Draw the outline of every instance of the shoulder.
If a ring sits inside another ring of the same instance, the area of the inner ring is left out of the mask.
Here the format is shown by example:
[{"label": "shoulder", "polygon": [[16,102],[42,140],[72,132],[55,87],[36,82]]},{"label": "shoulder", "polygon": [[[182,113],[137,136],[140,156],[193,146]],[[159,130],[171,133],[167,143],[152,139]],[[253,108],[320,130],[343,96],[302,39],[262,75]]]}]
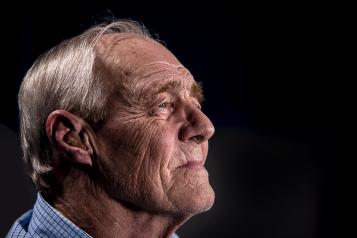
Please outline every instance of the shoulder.
[{"label": "shoulder", "polygon": [[30,237],[28,233],[28,228],[30,221],[32,217],[33,210],[30,210],[25,213],[15,221],[13,225],[10,230],[6,236],[6,238],[12,238],[23,237],[25,238]]}]

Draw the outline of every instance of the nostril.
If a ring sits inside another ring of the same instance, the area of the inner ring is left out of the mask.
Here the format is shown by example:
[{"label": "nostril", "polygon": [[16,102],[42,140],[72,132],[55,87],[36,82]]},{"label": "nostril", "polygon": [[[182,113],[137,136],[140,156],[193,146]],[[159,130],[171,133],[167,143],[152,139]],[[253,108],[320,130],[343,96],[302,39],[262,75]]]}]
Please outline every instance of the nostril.
[{"label": "nostril", "polygon": [[201,135],[195,135],[197,136],[193,136],[191,139],[197,143],[201,143],[204,139],[205,138]]}]

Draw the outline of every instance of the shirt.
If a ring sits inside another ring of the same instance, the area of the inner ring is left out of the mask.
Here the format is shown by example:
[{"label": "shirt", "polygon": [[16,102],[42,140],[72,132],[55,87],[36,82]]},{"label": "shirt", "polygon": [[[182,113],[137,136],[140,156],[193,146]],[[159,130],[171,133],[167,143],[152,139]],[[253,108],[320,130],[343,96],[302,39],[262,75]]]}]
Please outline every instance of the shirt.
[{"label": "shirt", "polygon": [[[8,233],[6,238],[42,238],[46,237],[51,238],[91,238],[91,236],[77,226],[68,219],[44,200],[40,193],[38,193],[36,202],[33,209],[25,213],[19,218],[15,222]],[[176,234],[172,234],[171,238],[179,238]]]}]

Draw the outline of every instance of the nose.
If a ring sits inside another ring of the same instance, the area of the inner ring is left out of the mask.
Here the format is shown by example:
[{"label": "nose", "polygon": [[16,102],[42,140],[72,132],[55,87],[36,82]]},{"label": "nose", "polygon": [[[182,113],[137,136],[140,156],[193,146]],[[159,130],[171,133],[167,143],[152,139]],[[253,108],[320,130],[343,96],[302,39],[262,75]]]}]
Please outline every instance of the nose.
[{"label": "nose", "polygon": [[200,144],[204,142],[209,140],[213,135],[215,131],[215,128],[210,120],[201,110],[194,106],[188,106],[185,111],[185,115],[187,122],[183,124],[184,125],[180,128],[179,135],[179,139],[184,142],[194,142]]}]

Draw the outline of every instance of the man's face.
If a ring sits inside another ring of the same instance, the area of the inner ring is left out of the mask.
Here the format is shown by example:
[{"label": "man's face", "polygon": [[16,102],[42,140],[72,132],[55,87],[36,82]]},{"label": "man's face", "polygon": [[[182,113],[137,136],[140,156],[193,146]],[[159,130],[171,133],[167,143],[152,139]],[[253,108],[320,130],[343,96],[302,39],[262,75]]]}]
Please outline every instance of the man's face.
[{"label": "man's face", "polygon": [[156,212],[187,214],[193,214],[208,210],[214,203],[214,193],[208,181],[208,174],[204,166],[208,151],[208,139],[214,134],[214,128],[211,122],[200,108],[201,90],[187,69],[165,48],[155,41],[129,34],[115,34],[102,37],[97,46],[98,59],[114,79],[119,92],[111,98],[110,114],[104,124],[97,132],[99,148],[99,158],[97,164],[105,178],[107,191],[114,198],[149,211]]}]

